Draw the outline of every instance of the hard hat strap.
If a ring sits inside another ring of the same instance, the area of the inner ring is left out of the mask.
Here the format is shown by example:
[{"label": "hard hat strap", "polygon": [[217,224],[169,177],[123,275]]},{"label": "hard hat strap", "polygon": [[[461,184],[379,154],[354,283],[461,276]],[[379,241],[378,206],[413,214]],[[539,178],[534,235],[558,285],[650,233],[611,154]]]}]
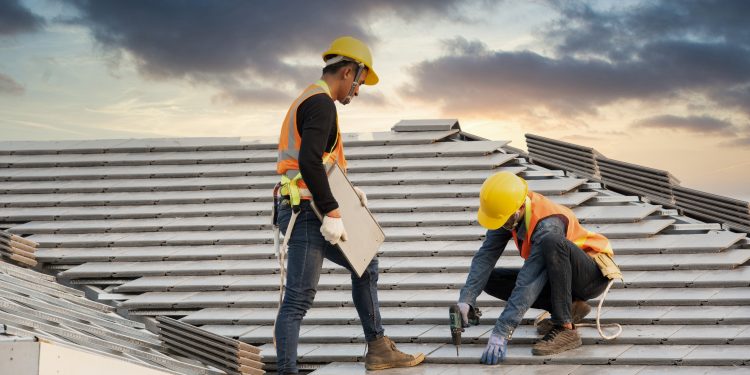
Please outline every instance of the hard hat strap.
[{"label": "hard hat strap", "polygon": [[362,74],[365,69],[365,65],[359,61],[357,72],[355,76],[347,96],[340,102],[344,105],[349,104],[353,98],[356,90],[359,85],[359,82]]}]

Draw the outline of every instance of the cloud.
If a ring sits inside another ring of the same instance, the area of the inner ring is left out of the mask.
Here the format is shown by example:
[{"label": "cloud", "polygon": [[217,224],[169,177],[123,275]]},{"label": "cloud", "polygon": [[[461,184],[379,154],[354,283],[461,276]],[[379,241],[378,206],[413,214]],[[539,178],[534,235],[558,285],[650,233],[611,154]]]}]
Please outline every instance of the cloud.
[{"label": "cloud", "polygon": [[[429,102],[440,102],[445,111],[504,113],[524,112],[539,107],[566,116],[596,112],[596,107],[627,99],[642,99],[673,94],[679,90],[715,87],[750,80],[750,68],[750,53],[737,51],[727,46],[704,46],[698,43],[684,42],[673,42],[654,45],[642,52],[645,60],[616,64],[601,59],[551,58],[529,51],[513,52],[478,50],[475,43],[471,54],[459,53],[420,63],[410,70],[416,83],[413,90],[406,89],[408,95]],[[707,60],[699,55],[709,53],[715,56],[715,60],[683,64],[679,62],[684,59]],[[448,47],[457,52],[455,45],[465,45],[460,41]]]},{"label": "cloud", "polygon": [[750,135],[745,135],[723,143],[721,145],[732,147],[736,147],[745,148],[750,147]]},{"label": "cloud", "polygon": [[732,136],[737,134],[738,128],[729,121],[717,119],[710,116],[690,116],[684,117],[672,115],[661,115],[640,120],[631,125],[635,128],[681,130],[701,134],[709,134],[727,136]]},{"label": "cloud", "polygon": [[244,82],[251,87],[223,89],[222,96],[238,94],[237,100],[241,102],[252,97],[265,98],[248,93],[269,88],[278,90],[280,86],[300,88],[314,78],[310,73],[319,74],[323,63],[314,65],[292,62],[300,56],[318,56],[334,38],[343,35],[352,35],[373,45],[377,40],[368,25],[380,16],[393,14],[404,19],[428,18],[434,20],[443,19],[456,12],[460,4],[458,0],[376,1],[314,1],[298,0],[281,3],[270,1],[145,1],[69,0],[81,15],[73,21],[89,28],[95,40],[107,50],[116,53],[125,52],[134,58],[140,72],[147,77],[158,79],[187,79],[223,88],[227,79]]},{"label": "cloud", "polygon": [[453,39],[444,40],[442,43],[445,50],[448,55],[467,55],[480,56],[487,53],[487,45],[478,40],[470,41],[460,36]]},{"label": "cloud", "polygon": [[722,106],[735,108],[750,116],[750,84],[743,86],[738,86],[722,90],[718,90],[714,93],[711,96],[714,101]]},{"label": "cloud", "polygon": [[[551,116],[563,120],[577,119],[584,115],[596,115],[601,107],[627,101],[650,104],[659,101],[669,102],[686,95],[697,96],[723,107],[746,105],[750,95],[750,32],[745,17],[750,2],[726,0],[711,3],[687,1],[646,2],[626,7],[621,6],[599,10],[584,3],[558,2],[553,5],[560,13],[560,17],[544,29],[538,42],[552,53],[528,50],[507,51],[490,49],[480,41],[468,41],[461,37],[443,43],[447,53],[443,56],[416,64],[410,69],[414,84],[406,85],[400,90],[404,95],[426,103],[436,104],[443,112],[453,115],[489,114],[501,118],[524,116],[539,118]],[[745,101],[738,102],[735,92],[745,93]]]},{"label": "cloud", "polygon": [[211,98],[214,103],[222,103],[236,105],[250,104],[263,105],[274,105],[284,103],[290,103],[293,98],[284,91],[267,88],[248,88],[236,87],[223,89]]},{"label": "cloud", "polygon": [[23,86],[14,80],[10,77],[0,73],[0,94],[15,95],[22,95],[25,90]]},{"label": "cloud", "polygon": [[561,55],[582,54],[592,54],[598,56],[606,56],[616,60],[627,59],[642,46],[654,40],[676,40],[697,39],[708,40],[746,47],[750,42],[750,30],[747,26],[747,14],[750,14],[750,2],[742,0],[728,0],[712,1],[690,0],[670,1],[664,0],[635,3],[628,7],[618,9],[598,10],[593,7],[590,2],[571,2],[555,1],[549,2],[561,13],[561,17],[544,32],[545,39],[555,42],[556,49]]},{"label": "cloud", "polygon": [[24,7],[18,0],[5,0],[0,2],[0,36],[14,35],[29,32],[33,32],[39,30],[45,24],[45,20],[31,12],[28,8]]},{"label": "cloud", "polygon": [[368,87],[366,87],[360,91],[358,96],[356,99],[357,103],[360,103],[374,107],[384,107],[388,106],[390,102],[382,92],[376,89],[372,89]]}]

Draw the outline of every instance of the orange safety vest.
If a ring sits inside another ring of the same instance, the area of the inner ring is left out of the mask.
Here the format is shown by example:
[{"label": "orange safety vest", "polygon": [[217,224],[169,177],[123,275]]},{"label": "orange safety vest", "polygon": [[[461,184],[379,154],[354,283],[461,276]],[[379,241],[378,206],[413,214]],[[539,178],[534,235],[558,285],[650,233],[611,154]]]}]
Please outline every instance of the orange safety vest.
[{"label": "orange safety vest", "polygon": [[[286,175],[291,181],[300,174],[298,161],[301,142],[301,137],[298,131],[297,114],[298,107],[307,99],[314,95],[324,93],[330,96],[330,91],[327,84],[324,81],[320,80],[313,84],[308,86],[296,100],[292,104],[287,113],[284,121],[282,125],[278,147],[277,173],[281,175]],[[336,129],[337,133],[337,139],[332,150],[323,154],[323,163],[331,159],[337,163],[342,170],[346,171],[347,163],[344,154],[344,150],[337,119]],[[303,180],[299,177],[296,181],[298,188],[308,188]],[[307,196],[302,199],[308,199],[311,197]]]},{"label": "orange safety vest", "polygon": [[512,232],[513,237],[520,252],[520,254],[524,259],[528,258],[531,252],[531,237],[538,222],[543,219],[551,216],[558,215],[565,216],[567,223],[566,238],[575,244],[592,257],[599,253],[606,253],[612,256],[614,255],[611,245],[608,239],[603,235],[586,230],[578,221],[574,213],[567,207],[557,204],[540,194],[529,191],[526,201],[526,211],[524,219],[527,231],[522,246],[519,246],[517,234],[515,228]]}]

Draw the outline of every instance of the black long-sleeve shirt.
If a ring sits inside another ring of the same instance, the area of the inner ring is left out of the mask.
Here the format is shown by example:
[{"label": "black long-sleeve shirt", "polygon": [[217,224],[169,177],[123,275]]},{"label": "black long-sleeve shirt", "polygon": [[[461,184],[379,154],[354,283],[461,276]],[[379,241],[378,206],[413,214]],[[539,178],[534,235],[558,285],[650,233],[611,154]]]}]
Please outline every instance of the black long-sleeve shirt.
[{"label": "black long-sleeve shirt", "polygon": [[323,214],[338,208],[338,204],[332,194],[322,161],[323,153],[332,150],[336,144],[337,134],[337,112],[334,102],[329,95],[322,93],[311,96],[300,104],[297,109],[297,129],[301,138],[301,142],[298,162],[302,177],[313,197],[315,204]]}]

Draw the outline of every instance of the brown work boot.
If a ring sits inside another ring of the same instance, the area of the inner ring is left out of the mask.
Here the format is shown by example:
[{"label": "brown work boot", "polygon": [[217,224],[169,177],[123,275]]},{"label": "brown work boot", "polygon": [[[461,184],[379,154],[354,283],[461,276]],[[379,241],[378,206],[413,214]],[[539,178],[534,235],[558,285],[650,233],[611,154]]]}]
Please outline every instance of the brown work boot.
[{"label": "brown work boot", "polygon": [[411,367],[419,364],[426,358],[422,352],[415,355],[410,355],[402,352],[397,349],[395,343],[386,336],[384,336],[368,343],[367,353],[365,357],[365,366],[367,370],[381,370],[390,368]]},{"label": "brown work boot", "polygon": [[[572,324],[577,324],[583,321],[583,319],[591,312],[591,307],[584,301],[577,300],[572,302],[571,309]],[[537,333],[543,336],[547,334],[553,328],[553,324],[549,318],[540,321],[537,325]]]},{"label": "brown work boot", "polygon": [[572,329],[567,329],[562,326],[554,326],[542,339],[533,346],[532,350],[532,354],[537,355],[552,355],[576,348],[582,345],[581,337],[574,328]]}]

